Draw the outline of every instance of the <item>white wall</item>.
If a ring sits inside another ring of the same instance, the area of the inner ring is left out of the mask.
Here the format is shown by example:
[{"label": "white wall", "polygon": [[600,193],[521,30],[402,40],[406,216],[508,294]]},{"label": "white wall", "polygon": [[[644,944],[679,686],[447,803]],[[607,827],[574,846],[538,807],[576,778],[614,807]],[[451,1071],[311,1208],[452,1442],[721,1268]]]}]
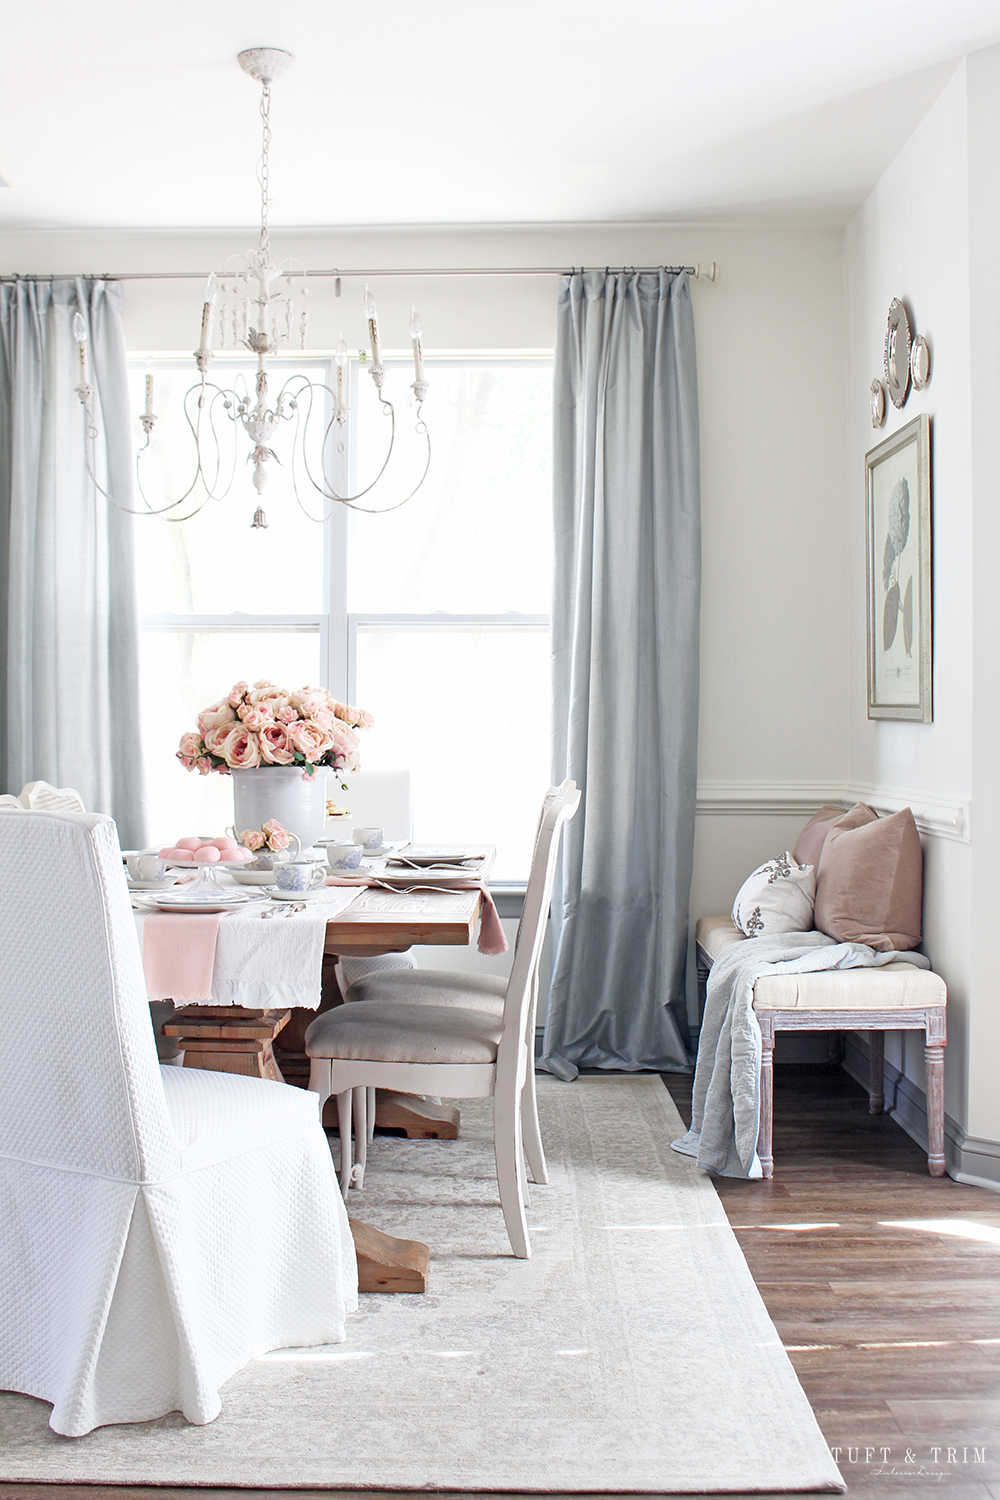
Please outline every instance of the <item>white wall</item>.
[{"label": "white wall", "polygon": [[[971,796],[972,630],[971,556],[972,525],[969,364],[970,353],[966,73],[964,62],[849,226],[846,235],[849,328],[850,450],[850,659],[849,768],[854,785],[965,800]],[[932,415],[934,722],[930,725],[867,719],[866,632],[865,452],[923,411]],[[970,846],[926,837],[925,951],[949,984],[949,1042],[946,1071],[946,1108],[952,1117],[965,1123],[968,1041],[969,913],[968,898]],[[932,348],[932,379],[923,392],[912,391],[902,411],[890,405],[884,429],[873,433],[869,412],[869,383],[881,377],[887,310],[893,296],[902,299]],[[921,1037],[915,1033],[891,1040],[886,1055],[920,1085],[923,1081]]]},{"label": "white wall", "polygon": [[[898,800],[969,805],[969,827],[960,838],[925,837],[925,951],[949,987],[949,1043],[946,1056],[946,1096],[955,1159],[966,1172],[1000,1181],[1000,1093],[995,1086],[1000,1029],[990,936],[1000,890],[995,854],[1000,817],[996,769],[1000,740],[996,664],[1000,638],[1000,527],[997,522],[996,477],[1000,463],[997,417],[1000,389],[996,268],[1000,245],[996,190],[1000,165],[1000,48],[966,58],[849,226],[846,235],[849,338],[850,444],[850,668],[849,761],[851,784],[896,794]],[[864,455],[868,449],[923,411],[932,417],[933,644],[934,721],[931,725],[866,720]],[[932,349],[932,381],[873,434],[868,413],[868,387],[881,371],[887,308],[893,295],[903,300]],[[920,1087],[923,1081],[921,1038],[915,1033],[886,1054]]]}]

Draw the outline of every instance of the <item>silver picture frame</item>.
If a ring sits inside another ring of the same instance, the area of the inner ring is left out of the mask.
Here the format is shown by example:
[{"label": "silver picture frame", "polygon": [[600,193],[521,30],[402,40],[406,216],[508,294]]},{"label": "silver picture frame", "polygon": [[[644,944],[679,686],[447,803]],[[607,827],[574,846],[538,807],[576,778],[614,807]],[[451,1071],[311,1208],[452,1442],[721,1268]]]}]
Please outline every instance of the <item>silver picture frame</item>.
[{"label": "silver picture frame", "polygon": [[932,622],[930,418],[924,413],[866,453],[868,718],[932,722]]}]

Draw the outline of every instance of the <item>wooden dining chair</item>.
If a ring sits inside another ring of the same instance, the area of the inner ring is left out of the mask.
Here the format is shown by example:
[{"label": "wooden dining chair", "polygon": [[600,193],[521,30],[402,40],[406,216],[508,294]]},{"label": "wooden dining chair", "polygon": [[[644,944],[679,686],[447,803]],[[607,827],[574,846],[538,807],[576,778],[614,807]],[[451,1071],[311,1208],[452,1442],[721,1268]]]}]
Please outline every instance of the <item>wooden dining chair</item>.
[{"label": "wooden dining chair", "polygon": [[515,1257],[526,1258],[531,1254],[526,1219],[524,1112],[535,1112],[528,1128],[534,1135],[531,1154],[542,1165],[537,1180],[544,1181],[544,1160],[533,1099],[534,1027],[538,972],[562,826],[577,810],[581,795],[572,780],[548,793],[540,823],[510,975],[499,1014],[488,976],[440,974],[425,970],[390,970],[359,981],[365,996],[317,1016],[306,1033],[305,1047],[312,1060],[309,1087],[324,1100],[336,1094],[341,1138],[341,1185],[343,1192],[362,1183],[367,1151],[367,1089],[373,1087],[452,1098],[492,1097],[497,1178],[505,1224]]}]

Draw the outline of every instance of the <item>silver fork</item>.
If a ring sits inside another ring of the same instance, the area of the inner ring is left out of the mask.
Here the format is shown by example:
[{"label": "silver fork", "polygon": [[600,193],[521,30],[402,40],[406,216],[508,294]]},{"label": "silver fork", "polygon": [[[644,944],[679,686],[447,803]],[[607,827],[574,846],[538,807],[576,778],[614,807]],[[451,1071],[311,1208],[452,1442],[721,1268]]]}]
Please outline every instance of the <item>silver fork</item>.
[{"label": "silver fork", "polygon": [[279,909],[272,907],[262,910],[261,915],[261,919],[268,919],[277,916],[287,917],[299,912],[306,910],[306,904],[299,902],[284,905]]}]

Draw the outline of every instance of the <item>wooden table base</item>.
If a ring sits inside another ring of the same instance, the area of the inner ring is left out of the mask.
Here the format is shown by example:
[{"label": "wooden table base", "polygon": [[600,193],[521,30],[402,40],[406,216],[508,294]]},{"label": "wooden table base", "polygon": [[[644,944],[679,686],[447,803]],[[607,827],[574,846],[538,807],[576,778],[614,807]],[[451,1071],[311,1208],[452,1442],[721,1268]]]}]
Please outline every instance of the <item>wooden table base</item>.
[{"label": "wooden table base", "polygon": [[375,1126],[388,1129],[402,1129],[408,1139],[454,1140],[458,1138],[460,1119],[459,1107],[451,1104],[437,1103],[423,1097],[379,1089],[376,1096]]},{"label": "wooden table base", "polygon": [[426,1282],[429,1269],[429,1248],[421,1242],[392,1237],[367,1224],[353,1218],[349,1220],[355,1244],[358,1265],[359,1291],[385,1293],[423,1293],[426,1289]]},{"label": "wooden table base", "polygon": [[198,1006],[178,1009],[174,1020],[163,1025],[163,1035],[176,1037],[184,1054],[184,1066],[231,1073],[283,1082],[284,1078],[274,1058],[273,1049],[274,1039],[291,1018],[291,1010],[244,1010],[234,1007]]}]

